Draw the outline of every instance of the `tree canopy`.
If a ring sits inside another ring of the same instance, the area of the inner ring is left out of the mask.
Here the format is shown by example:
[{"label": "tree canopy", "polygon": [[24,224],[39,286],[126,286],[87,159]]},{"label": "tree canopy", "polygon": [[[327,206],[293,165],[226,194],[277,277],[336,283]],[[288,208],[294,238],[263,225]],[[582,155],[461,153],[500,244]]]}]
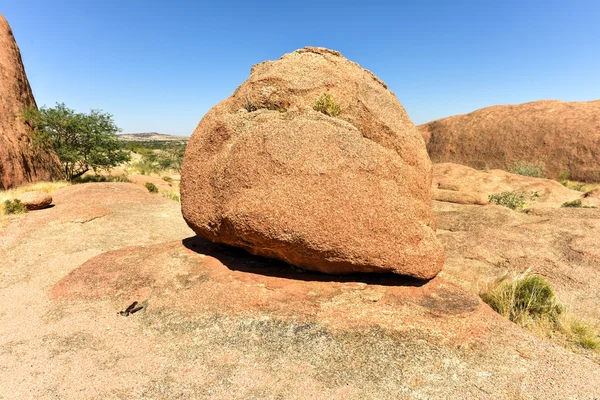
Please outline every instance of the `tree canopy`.
[{"label": "tree canopy", "polygon": [[54,108],[43,107],[39,109],[32,107],[23,111],[22,118],[34,129],[33,139],[40,146],[49,147],[55,151],[62,165],[65,179],[72,180],[91,170],[97,171],[103,169],[107,170],[130,159],[129,153],[123,149],[116,135],[120,130],[114,123],[112,115],[98,110],[92,110],[88,113],[77,113],[73,110],[66,107],[64,103],[57,103]]}]

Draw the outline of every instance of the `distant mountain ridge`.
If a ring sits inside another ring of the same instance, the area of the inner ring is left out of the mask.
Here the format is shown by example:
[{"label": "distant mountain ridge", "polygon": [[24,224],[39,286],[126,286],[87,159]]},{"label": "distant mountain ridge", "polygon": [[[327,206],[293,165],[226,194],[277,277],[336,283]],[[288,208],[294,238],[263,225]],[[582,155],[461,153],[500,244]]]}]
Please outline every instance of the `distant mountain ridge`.
[{"label": "distant mountain ridge", "polygon": [[142,133],[135,133],[119,134],[118,138],[123,141],[188,141],[190,137],[186,136],[180,136],[167,134],[163,134],[155,132],[146,132]]}]

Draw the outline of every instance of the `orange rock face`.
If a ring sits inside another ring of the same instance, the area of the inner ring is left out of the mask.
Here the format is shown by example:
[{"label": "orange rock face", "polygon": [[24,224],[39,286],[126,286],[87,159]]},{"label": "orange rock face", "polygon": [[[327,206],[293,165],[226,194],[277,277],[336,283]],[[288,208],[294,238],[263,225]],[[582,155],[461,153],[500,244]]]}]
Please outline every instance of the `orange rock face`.
[{"label": "orange rock face", "polygon": [[[430,203],[431,164],[422,138],[396,97],[377,77],[334,51],[318,48],[305,48],[271,61],[254,66],[250,77],[232,95],[209,111],[201,121],[190,140],[183,165],[181,188],[183,216],[193,230],[206,239],[243,248],[254,254],[280,259],[303,268],[327,273],[390,272],[429,279],[439,272],[443,264],[443,250],[435,238],[435,222]],[[314,110],[315,103],[327,92],[342,109],[336,118]]]},{"label": "orange rock face", "polygon": [[515,163],[544,163],[547,177],[555,179],[562,174],[568,174],[573,180],[596,182],[600,181],[600,101],[580,102],[546,101],[539,101],[517,105],[503,105],[484,108],[468,114],[454,116],[430,122],[419,127],[426,141],[429,154],[433,163],[451,162],[479,168],[497,168],[505,170]]},{"label": "orange rock face", "polygon": [[5,189],[25,183],[41,180],[52,180],[61,176],[61,172],[59,162],[55,155],[36,148],[33,144],[30,135],[31,129],[19,119],[19,113],[26,108],[36,105],[22,62],[20,52],[9,25],[2,15],[0,15],[0,189]]}]

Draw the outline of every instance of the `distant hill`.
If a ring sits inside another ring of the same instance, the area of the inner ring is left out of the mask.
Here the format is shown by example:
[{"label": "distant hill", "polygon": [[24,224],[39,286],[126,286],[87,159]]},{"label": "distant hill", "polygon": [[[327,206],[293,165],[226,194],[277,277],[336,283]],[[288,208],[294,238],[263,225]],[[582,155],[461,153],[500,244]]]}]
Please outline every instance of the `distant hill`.
[{"label": "distant hill", "polygon": [[148,132],[144,133],[135,133],[121,134],[117,136],[120,140],[128,142],[133,141],[188,141],[190,137],[186,136],[179,136],[167,134],[162,134],[155,132]]}]

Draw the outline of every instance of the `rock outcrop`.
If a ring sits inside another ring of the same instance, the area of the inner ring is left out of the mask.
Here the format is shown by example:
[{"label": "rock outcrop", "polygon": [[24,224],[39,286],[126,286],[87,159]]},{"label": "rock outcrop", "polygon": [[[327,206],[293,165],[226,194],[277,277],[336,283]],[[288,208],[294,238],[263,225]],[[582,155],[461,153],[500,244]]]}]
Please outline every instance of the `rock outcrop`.
[{"label": "rock outcrop", "polygon": [[28,182],[57,179],[61,176],[60,165],[55,155],[35,147],[30,136],[31,128],[19,118],[19,112],[31,106],[36,106],[32,91],[26,76],[19,49],[16,43],[10,27],[4,17],[0,14],[0,189],[5,189]]},{"label": "rock outcrop", "polygon": [[[303,268],[327,273],[390,272],[430,279],[438,273],[443,263],[443,252],[435,237],[435,223],[430,204],[431,166],[422,137],[393,93],[373,74],[334,51],[320,48],[305,48],[253,67],[250,77],[232,95],[209,111],[200,122],[192,136],[185,155],[181,183],[182,209],[185,220],[197,234],[211,241],[241,247],[254,254],[280,259]],[[328,94],[341,108],[341,113],[335,118],[313,109],[323,94]]]},{"label": "rock outcrop", "polygon": [[52,196],[48,193],[36,191],[28,192],[21,194],[18,197],[22,204],[29,210],[38,210],[46,208],[50,206],[52,202]]},{"label": "rock outcrop", "polygon": [[464,204],[476,204],[485,205],[490,195],[506,192],[521,192],[528,195],[527,207],[559,207],[566,202],[583,199],[583,193],[569,189],[555,181],[547,179],[529,177],[511,173],[501,170],[495,170],[481,171],[462,165],[450,163],[433,164],[432,192],[434,200]]},{"label": "rock outcrop", "polygon": [[484,108],[468,114],[454,116],[430,122],[419,127],[426,141],[429,154],[433,163],[451,162],[479,168],[497,168],[506,170],[517,163],[544,164],[547,177],[555,179],[567,175],[573,180],[595,182],[600,181],[600,101],[578,102],[548,101],[538,101],[517,105],[503,105]]}]

